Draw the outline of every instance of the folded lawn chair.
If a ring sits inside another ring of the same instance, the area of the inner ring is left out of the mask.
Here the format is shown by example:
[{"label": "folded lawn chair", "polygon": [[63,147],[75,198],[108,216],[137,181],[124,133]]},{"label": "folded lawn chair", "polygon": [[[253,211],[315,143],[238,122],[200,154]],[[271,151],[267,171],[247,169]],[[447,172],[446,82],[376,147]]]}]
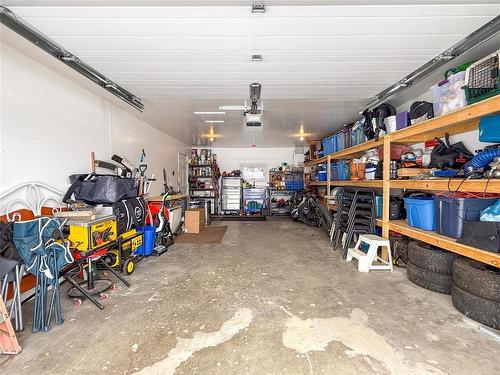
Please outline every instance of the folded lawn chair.
[{"label": "folded lawn chair", "polygon": [[[35,301],[32,332],[45,331],[50,330],[50,323],[53,311],[55,318],[55,322],[58,326],[63,323],[60,298],[59,279],[59,273],[62,268],[74,261],[69,248],[69,242],[63,240],[61,229],[66,220],[54,218],[42,217],[33,220],[14,223],[13,241],[26,266],[26,270],[36,276]],[[51,287],[52,290],[50,300],[48,291]],[[57,242],[58,238],[62,242]]]}]

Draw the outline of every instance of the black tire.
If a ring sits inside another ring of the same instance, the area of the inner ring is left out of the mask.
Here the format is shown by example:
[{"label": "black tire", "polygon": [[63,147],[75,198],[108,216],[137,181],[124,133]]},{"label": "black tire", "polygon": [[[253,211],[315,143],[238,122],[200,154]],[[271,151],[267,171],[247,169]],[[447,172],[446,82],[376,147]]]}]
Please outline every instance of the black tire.
[{"label": "black tire", "polygon": [[329,232],[331,228],[333,219],[331,214],[329,210],[324,206],[322,204],[318,203],[317,205],[319,213],[322,217],[321,221],[324,228],[326,232]]},{"label": "black tire", "polygon": [[451,274],[453,263],[457,256],[456,254],[440,249],[431,246],[421,242],[411,241],[408,245],[408,258],[410,262],[419,267],[431,271],[441,273]]},{"label": "black tire", "polygon": [[451,294],[452,296],[452,302],[456,309],[466,316],[478,322],[495,329],[500,329],[500,303],[498,302],[483,298],[477,296],[464,290],[456,285],[453,285]]},{"label": "black tire", "polygon": [[450,274],[440,273],[428,270],[408,262],[407,267],[407,276],[410,281],[415,284],[423,288],[440,293],[446,294],[450,294],[452,285],[452,277]]},{"label": "black tire", "polygon": [[318,226],[318,220],[312,219],[308,216],[312,215],[310,213],[306,213],[306,209],[308,209],[306,202],[306,203],[299,205],[298,210],[300,221],[309,226],[316,227]]},{"label": "black tire", "polygon": [[452,275],[454,284],[462,289],[479,297],[500,303],[500,269],[494,267],[471,259],[466,259],[465,258],[455,260],[453,267],[453,271]]}]

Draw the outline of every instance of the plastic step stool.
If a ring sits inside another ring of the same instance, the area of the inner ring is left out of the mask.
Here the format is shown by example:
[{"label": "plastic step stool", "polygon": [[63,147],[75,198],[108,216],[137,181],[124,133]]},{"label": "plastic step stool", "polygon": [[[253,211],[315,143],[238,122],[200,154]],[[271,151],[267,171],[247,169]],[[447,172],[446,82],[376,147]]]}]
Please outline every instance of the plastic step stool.
[{"label": "plastic step stool", "polygon": [[[371,234],[363,234],[365,235],[360,235],[355,247],[356,248],[349,248],[346,261],[350,261],[355,257],[358,261],[358,272],[368,272],[371,270],[388,270],[392,272],[393,270],[392,258],[389,240],[383,238],[379,236]],[[377,252],[379,247],[384,247],[387,249],[389,261],[386,261],[378,256]],[[370,246],[366,252],[362,250],[362,244],[366,244]],[[373,264],[375,260],[383,264]]]}]

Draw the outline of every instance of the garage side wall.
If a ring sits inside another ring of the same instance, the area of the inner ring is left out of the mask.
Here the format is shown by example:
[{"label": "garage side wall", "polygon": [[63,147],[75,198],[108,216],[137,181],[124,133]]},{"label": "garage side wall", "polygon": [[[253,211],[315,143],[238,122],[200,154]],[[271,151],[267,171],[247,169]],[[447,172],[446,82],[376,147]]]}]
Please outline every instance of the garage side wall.
[{"label": "garage side wall", "polygon": [[[1,143],[0,164],[0,193],[18,184],[31,181],[46,183],[64,192],[69,184],[68,176],[75,173],[85,173],[90,171],[90,154],[93,150],[97,159],[109,161],[112,154],[117,154],[137,164],[143,147],[147,155],[146,161],[148,165],[147,176],[154,172],[159,181],[152,185],[150,194],[159,194],[163,189],[162,167],[168,171],[170,183],[174,185],[173,170],[177,175],[177,155],[179,151],[185,151],[189,147],[137,118],[110,102],[10,46],[2,42],[1,49],[1,106],[0,139]],[[101,173],[110,173],[105,170],[97,170]]]}]

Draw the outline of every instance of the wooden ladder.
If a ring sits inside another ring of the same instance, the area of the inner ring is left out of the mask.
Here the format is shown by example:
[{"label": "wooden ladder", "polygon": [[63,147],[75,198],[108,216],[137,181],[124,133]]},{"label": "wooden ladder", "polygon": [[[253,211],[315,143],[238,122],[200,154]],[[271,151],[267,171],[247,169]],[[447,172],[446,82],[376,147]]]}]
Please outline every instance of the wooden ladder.
[{"label": "wooden ladder", "polygon": [[6,307],[1,295],[0,296],[0,352],[4,354],[17,354],[23,349],[19,346],[16,335],[9,317],[7,311]]}]

